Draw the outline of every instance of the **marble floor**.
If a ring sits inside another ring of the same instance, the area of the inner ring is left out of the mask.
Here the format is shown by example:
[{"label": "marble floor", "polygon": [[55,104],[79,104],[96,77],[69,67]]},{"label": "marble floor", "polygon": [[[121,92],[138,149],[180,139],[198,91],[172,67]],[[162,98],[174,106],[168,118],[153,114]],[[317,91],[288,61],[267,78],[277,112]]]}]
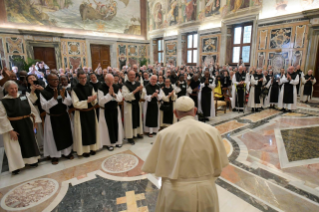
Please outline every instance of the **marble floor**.
[{"label": "marble floor", "polygon": [[[226,114],[222,113],[207,123],[215,127],[220,131],[230,162],[216,181],[219,198],[220,211],[227,212],[283,211],[296,212],[319,212],[319,138],[316,134],[319,130],[319,108],[314,107],[307,104],[299,104],[297,110],[292,113],[284,113],[280,111],[269,109],[256,113],[247,112],[241,113],[227,112]],[[47,160],[43,159],[37,168],[26,167],[19,175],[12,176],[7,170],[7,163],[3,148],[0,148],[0,199],[1,203],[0,212],[8,211],[38,212],[43,211],[66,212],[150,212],[154,211],[159,190],[161,186],[161,179],[149,174],[142,172],[141,168],[151,148],[155,138],[146,137],[136,141],[136,145],[124,144],[122,148],[116,148],[112,153],[105,149],[101,150],[95,155],[88,158],[81,158],[77,157],[73,160],[61,160],[59,164],[54,166]]]}]

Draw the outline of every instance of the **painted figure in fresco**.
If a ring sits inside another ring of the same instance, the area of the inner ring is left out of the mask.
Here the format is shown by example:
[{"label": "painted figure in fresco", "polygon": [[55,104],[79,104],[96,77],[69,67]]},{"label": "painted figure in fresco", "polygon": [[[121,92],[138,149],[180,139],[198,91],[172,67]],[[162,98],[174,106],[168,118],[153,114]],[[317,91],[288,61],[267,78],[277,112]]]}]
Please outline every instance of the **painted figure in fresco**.
[{"label": "painted figure in fresco", "polygon": [[287,12],[286,9],[288,2],[287,0],[276,0],[276,6],[275,4],[277,12],[276,15],[278,15],[283,14]]},{"label": "painted figure in fresco", "polygon": [[176,0],[172,0],[169,4],[170,5],[169,7],[169,11],[167,17],[167,18],[169,25],[172,25],[177,24],[178,10],[178,2]]},{"label": "painted figure in fresco", "polygon": [[156,6],[155,11],[155,15],[154,19],[155,25],[155,29],[159,29],[163,22],[163,19],[162,6],[159,2]]},{"label": "painted figure in fresco", "polygon": [[230,3],[230,8],[234,13],[238,11],[237,10],[249,7],[250,5],[250,0],[231,0]]},{"label": "painted figure in fresco", "polygon": [[196,19],[196,13],[197,7],[196,0],[187,0],[186,9],[186,13],[187,21],[197,20]]},{"label": "painted figure in fresco", "polygon": [[207,2],[205,6],[205,15],[206,17],[210,16],[215,13],[217,14],[219,13],[220,5],[220,0],[207,0],[204,2]]}]

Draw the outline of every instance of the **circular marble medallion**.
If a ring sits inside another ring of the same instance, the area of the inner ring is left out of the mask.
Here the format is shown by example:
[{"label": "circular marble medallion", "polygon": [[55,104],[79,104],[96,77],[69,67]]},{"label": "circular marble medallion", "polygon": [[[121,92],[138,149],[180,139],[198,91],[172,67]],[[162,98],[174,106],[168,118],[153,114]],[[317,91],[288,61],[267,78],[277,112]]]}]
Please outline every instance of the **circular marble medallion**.
[{"label": "circular marble medallion", "polygon": [[16,187],[11,190],[2,198],[1,203],[2,208],[8,211],[18,211],[27,209],[35,206],[40,204],[48,199],[53,196],[58,189],[59,185],[57,181],[52,179],[46,178],[41,178],[39,179],[31,180]]},{"label": "circular marble medallion", "polygon": [[133,155],[129,154],[116,154],[105,159],[102,164],[102,169],[107,172],[110,173],[121,173],[129,171],[133,169],[137,166],[139,161],[137,157]]}]

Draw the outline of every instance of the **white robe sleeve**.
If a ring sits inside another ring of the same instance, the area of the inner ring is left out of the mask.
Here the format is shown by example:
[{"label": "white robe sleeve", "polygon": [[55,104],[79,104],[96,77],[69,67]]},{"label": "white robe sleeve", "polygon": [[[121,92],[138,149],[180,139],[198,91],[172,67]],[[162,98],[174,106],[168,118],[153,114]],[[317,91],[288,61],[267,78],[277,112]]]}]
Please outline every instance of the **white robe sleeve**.
[{"label": "white robe sleeve", "polygon": [[213,82],[208,85],[209,88],[214,89],[216,85],[215,82],[215,78],[213,78]]},{"label": "white robe sleeve", "polygon": [[280,84],[287,83],[288,81],[285,75],[280,79]]},{"label": "white robe sleeve", "polygon": [[187,86],[187,93],[190,94],[192,93],[192,88],[189,86]]},{"label": "white robe sleeve", "polygon": [[48,114],[50,111],[49,112],[50,108],[51,108],[57,105],[58,103],[58,102],[53,96],[50,100],[46,100],[42,95],[41,93],[40,96],[40,102],[43,110],[45,110]]},{"label": "white robe sleeve", "polygon": [[75,92],[74,91],[73,89],[71,94],[72,98],[72,101],[74,108],[81,109],[86,109],[88,108],[88,104],[87,100],[80,101],[77,96]]},{"label": "white robe sleeve", "polygon": [[177,93],[181,92],[181,88],[176,85],[175,84],[174,89],[175,93]]},{"label": "white robe sleeve", "polygon": [[132,91],[131,93],[128,88],[125,86],[123,86],[122,89],[123,98],[127,101],[131,101],[135,100],[135,97]]},{"label": "white robe sleeve", "polygon": [[[95,100],[91,102],[92,105],[96,105],[98,102],[98,98],[95,99]],[[92,96],[94,95],[98,95],[97,94],[93,88],[92,89]]]},{"label": "white robe sleeve", "polygon": [[[271,80],[272,82],[271,78],[265,86],[268,90],[269,89],[271,85]],[[267,81],[265,77],[263,78],[265,78],[264,80],[265,84]]]},{"label": "white robe sleeve", "polygon": [[121,92],[120,89],[116,95],[116,101],[118,102],[122,102],[123,101],[123,97]]},{"label": "white robe sleeve", "polygon": [[62,103],[66,105],[66,106],[70,106],[72,103],[72,99],[68,92],[67,93],[66,91],[67,95],[64,99]]},{"label": "white robe sleeve", "polygon": [[105,104],[113,100],[113,98],[108,92],[105,96],[104,93],[100,90],[98,90],[98,101],[100,106],[104,107]]},{"label": "white robe sleeve", "polygon": [[157,99],[158,101],[162,100],[164,93],[162,90],[163,89],[160,89],[158,94]]},{"label": "white robe sleeve", "polygon": [[299,75],[297,75],[295,79],[290,81],[290,84],[295,85],[297,85],[299,82]]},{"label": "white robe sleeve", "polygon": [[13,130],[13,126],[12,128],[10,121],[8,120],[6,111],[1,101],[0,102],[0,134],[3,134],[9,132]]},{"label": "white robe sleeve", "polygon": [[255,80],[253,75],[252,75],[250,80],[250,84],[253,85],[257,85],[258,83],[259,82]]},{"label": "white robe sleeve", "polygon": [[312,83],[313,86],[316,82],[316,79],[315,77]]},{"label": "white robe sleeve", "polygon": [[31,94],[33,93],[28,93],[27,91],[27,95],[26,95],[30,101],[34,104],[38,99],[37,95],[35,93]]},{"label": "white robe sleeve", "polygon": [[144,97],[145,101],[150,102],[151,102],[152,98],[152,95],[147,95],[146,89],[144,88],[143,87],[143,92],[145,95],[145,99]]},{"label": "white robe sleeve", "polygon": [[235,74],[234,73],[232,80],[233,85],[237,86],[238,82],[237,82]]},{"label": "white robe sleeve", "polygon": [[305,84],[306,82],[306,78],[305,80],[304,76],[300,77],[303,78],[301,80],[302,84]]}]

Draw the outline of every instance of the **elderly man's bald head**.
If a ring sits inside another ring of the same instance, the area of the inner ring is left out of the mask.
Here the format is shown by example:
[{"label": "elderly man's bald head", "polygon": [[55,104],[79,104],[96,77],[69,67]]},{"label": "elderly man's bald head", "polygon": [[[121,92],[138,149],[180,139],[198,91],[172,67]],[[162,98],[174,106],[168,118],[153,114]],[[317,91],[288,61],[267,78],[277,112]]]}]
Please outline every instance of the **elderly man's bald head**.
[{"label": "elderly man's bald head", "polygon": [[308,72],[308,75],[312,75],[313,74],[313,70],[309,69],[311,70],[308,70],[307,74]]},{"label": "elderly man's bald head", "polygon": [[114,78],[112,74],[106,74],[104,78],[105,82],[108,86],[111,86],[114,82]]},{"label": "elderly man's bald head", "polygon": [[152,75],[150,79],[150,84],[154,86],[157,82],[157,76],[156,75]]}]

